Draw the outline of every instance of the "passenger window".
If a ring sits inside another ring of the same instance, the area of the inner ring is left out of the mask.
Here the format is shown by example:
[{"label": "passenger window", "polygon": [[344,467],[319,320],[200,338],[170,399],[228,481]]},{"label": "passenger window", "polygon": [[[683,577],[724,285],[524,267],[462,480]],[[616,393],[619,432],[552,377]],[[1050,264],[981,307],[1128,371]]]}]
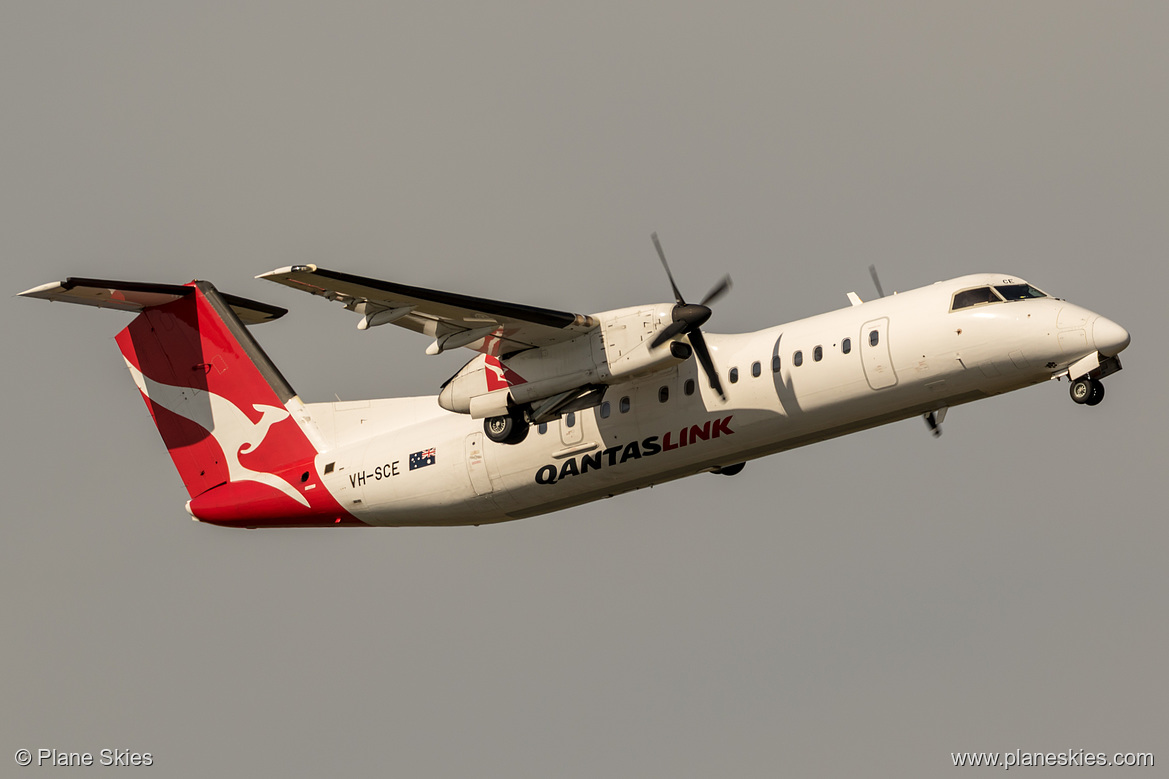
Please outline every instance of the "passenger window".
[{"label": "passenger window", "polygon": [[684,384],[684,393],[688,396],[693,395],[696,387],[694,379],[688,379]]},{"label": "passenger window", "polygon": [[619,404],[619,410],[621,414],[627,413],[630,409],[631,404],[629,396],[625,396],[620,399]]},{"label": "passenger window", "polygon": [[543,435],[547,433],[548,426],[547,423],[540,423],[537,428],[538,434]]},{"label": "passenger window", "polygon": [[951,311],[984,304],[1000,302],[1000,299],[990,287],[980,287],[978,288],[962,291],[955,294],[952,302]]},{"label": "passenger window", "polygon": [[759,377],[761,374],[761,363],[757,361],[752,364],[752,377]]},{"label": "passenger window", "polygon": [[664,385],[660,387],[658,396],[660,403],[666,403],[669,398],[669,390],[668,386]]},{"label": "passenger window", "polygon": [[729,375],[729,379],[731,383],[737,383],[738,379],[738,369],[739,368],[735,367],[730,369]]},{"label": "passenger window", "polygon": [[845,338],[841,343],[841,349],[843,354],[849,354],[851,350],[851,342],[850,338]]},{"label": "passenger window", "polygon": [[822,346],[817,345],[814,349],[813,353],[813,357],[814,361],[818,362],[822,360],[823,356],[823,351]]},{"label": "passenger window", "polygon": [[869,335],[869,339],[870,345],[874,347],[878,345],[879,341],[879,330],[872,330]]},{"label": "passenger window", "polygon": [[803,359],[802,351],[796,351],[793,355],[793,362],[794,366],[798,367],[802,365]]},{"label": "passenger window", "polygon": [[611,412],[611,408],[610,403],[606,401],[601,404],[599,413],[601,418],[605,419],[609,418]]},{"label": "passenger window", "polygon": [[774,374],[780,372],[781,362],[780,357],[776,354],[772,359],[772,370]]},{"label": "passenger window", "polygon": [[568,412],[564,418],[566,427],[570,428],[575,426],[576,419],[575,412]]}]

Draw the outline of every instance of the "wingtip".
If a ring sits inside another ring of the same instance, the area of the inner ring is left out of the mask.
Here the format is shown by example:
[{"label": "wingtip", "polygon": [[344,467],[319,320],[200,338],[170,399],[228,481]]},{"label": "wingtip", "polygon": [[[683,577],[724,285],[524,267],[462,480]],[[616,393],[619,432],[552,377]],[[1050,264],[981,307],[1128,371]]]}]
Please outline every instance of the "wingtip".
[{"label": "wingtip", "polygon": [[58,281],[54,281],[37,286],[19,293],[18,296],[33,297],[38,297],[42,293],[58,289],[62,286],[62,282]]},{"label": "wingtip", "polygon": [[305,272],[312,273],[317,270],[316,264],[302,264],[304,265],[286,266],[255,276],[256,279],[271,279],[296,273],[301,273]]}]

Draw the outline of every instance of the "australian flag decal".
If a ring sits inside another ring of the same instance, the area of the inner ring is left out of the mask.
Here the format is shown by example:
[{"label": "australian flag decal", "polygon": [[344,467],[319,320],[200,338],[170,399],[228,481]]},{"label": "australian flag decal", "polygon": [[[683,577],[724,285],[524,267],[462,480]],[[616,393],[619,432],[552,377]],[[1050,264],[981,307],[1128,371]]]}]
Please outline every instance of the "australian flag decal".
[{"label": "australian flag decal", "polygon": [[418,452],[409,455],[409,470],[413,470],[435,464],[436,452],[435,447]]}]

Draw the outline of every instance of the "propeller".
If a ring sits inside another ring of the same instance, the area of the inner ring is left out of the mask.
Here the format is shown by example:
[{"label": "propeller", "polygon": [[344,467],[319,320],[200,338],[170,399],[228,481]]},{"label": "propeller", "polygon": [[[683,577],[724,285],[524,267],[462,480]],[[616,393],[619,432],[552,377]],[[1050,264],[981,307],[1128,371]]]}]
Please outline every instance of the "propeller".
[{"label": "propeller", "polygon": [[688,335],[691,346],[710,383],[711,388],[715,390],[723,400],[727,400],[722,385],[700,328],[713,315],[709,305],[726,293],[731,288],[731,278],[725,275],[706,295],[699,304],[687,304],[675,282],[656,231],[655,231],[651,236],[653,243],[668,277],[677,303],[672,310],[672,322],[652,340],[650,346],[654,348],[679,335]]},{"label": "propeller", "polygon": [[885,295],[880,282],[875,264],[870,264],[869,271],[878,293],[878,297],[884,297]]}]

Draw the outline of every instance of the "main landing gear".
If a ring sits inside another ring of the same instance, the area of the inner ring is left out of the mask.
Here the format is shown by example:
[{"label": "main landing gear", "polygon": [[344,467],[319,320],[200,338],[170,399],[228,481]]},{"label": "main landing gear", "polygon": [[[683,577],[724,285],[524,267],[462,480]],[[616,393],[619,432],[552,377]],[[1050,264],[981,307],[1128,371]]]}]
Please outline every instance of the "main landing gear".
[{"label": "main landing gear", "polygon": [[523,417],[521,412],[516,412],[511,414],[487,418],[484,422],[485,435],[493,442],[512,445],[522,442],[527,436],[529,429],[529,424]]},{"label": "main landing gear", "polygon": [[1070,388],[1070,396],[1074,403],[1095,406],[1102,401],[1105,393],[1103,384],[1099,380],[1084,377],[1072,381]]}]

